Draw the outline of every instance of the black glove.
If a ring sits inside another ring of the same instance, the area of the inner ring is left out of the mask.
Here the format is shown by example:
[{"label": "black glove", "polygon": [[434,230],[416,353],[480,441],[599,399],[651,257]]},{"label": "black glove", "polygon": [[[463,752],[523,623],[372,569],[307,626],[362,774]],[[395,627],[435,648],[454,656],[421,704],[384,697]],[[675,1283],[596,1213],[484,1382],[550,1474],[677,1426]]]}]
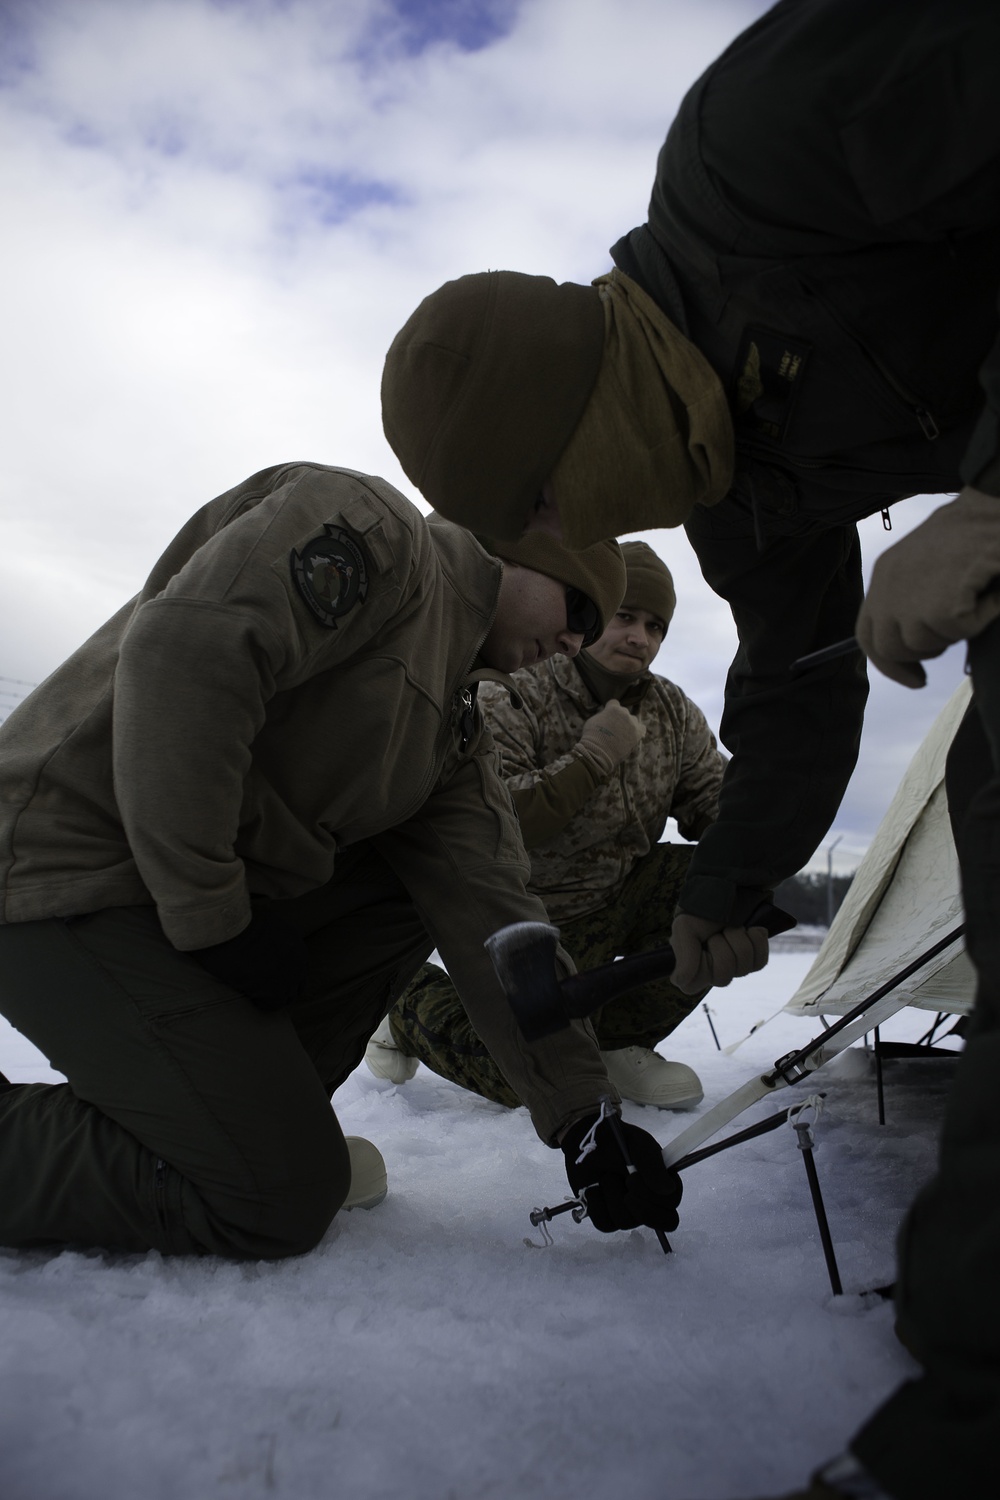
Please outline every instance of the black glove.
[{"label": "black glove", "polygon": [[614,1118],[635,1169],[630,1171],[611,1120],[596,1113],[572,1125],[561,1143],[570,1185],[577,1195],[584,1191],[591,1222],[604,1233],[646,1225],[655,1229],[674,1230],[680,1221],[676,1210],[683,1192],[679,1173],[666,1168],[658,1142],[642,1129]]},{"label": "black glove", "polygon": [[261,1009],[270,1012],[300,997],[304,988],[308,959],[306,944],[300,934],[273,913],[257,907],[249,925],[235,937],[218,944],[192,951],[191,955],[212,975],[241,993]]}]

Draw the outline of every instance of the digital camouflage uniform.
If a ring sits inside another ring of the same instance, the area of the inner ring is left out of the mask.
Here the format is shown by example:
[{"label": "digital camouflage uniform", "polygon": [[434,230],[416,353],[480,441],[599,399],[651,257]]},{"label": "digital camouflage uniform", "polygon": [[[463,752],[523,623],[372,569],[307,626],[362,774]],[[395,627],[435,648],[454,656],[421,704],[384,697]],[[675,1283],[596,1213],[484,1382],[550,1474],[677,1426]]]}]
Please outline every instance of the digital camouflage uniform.
[{"label": "digital camouflage uniform", "polygon": [[[674,684],[647,671],[635,679],[608,672],[584,652],[575,662],[561,656],[513,674],[520,706],[502,688],[486,683],[480,694],[498,746],[531,861],[530,889],[541,898],[579,970],[664,944],[691,855],[691,847],[657,842],[670,815],[684,836],[695,840],[714,818],[725,761],[699,708]],[[389,1014],[392,1036],[401,1050],[466,1088],[511,1107],[519,1102],[482,1045],[446,973],[426,963]],[[635,1045],[652,1049],[688,1015],[701,997],[681,993],[665,978],[619,999],[592,1018],[602,1051]],[[647,731],[636,750],[609,774],[579,739],[583,724],[613,695],[639,716]]]}]

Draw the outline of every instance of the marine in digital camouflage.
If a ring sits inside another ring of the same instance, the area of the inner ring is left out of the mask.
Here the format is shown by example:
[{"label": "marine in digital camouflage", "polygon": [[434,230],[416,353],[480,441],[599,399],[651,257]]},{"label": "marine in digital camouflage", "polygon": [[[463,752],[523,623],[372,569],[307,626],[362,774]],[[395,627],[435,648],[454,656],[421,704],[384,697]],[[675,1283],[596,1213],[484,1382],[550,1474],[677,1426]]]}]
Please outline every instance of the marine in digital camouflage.
[{"label": "marine in digital camouflage", "polygon": [[[647,671],[634,679],[599,670],[584,653],[577,664],[562,656],[513,674],[521,709],[499,685],[484,682],[479,695],[498,745],[531,862],[530,890],[540,895],[578,969],[592,968],[623,954],[643,952],[666,943],[693,846],[658,842],[670,815],[683,835],[694,840],[715,819],[725,762],[702,712],[676,685]],[[390,1029],[398,1047],[441,1075],[489,1099],[513,1108],[520,1102],[475,1031],[446,972],[426,963],[390,1011]],[[703,997],[678,992],[669,980],[660,980],[618,1000],[592,1018],[602,1052],[634,1045],[653,1048],[673,1031]],[[607,775],[579,741],[584,725],[616,691],[647,729],[635,751]]]},{"label": "marine in digital camouflage", "polygon": [[[607,776],[598,768],[579,739],[585,723],[611,695],[613,674],[597,671],[584,652],[577,663],[561,655],[513,674],[522,709],[499,684],[484,684],[480,699],[501,753],[504,775],[512,794],[531,861],[530,889],[541,897],[553,923],[576,918],[610,903],[635,864],[656,846],[671,815],[684,838],[696,841],[717,815],[719,791],[726,762],[700,709],[673,682],[647,671],[636,680],[619,677],[620,702],[635,713],[647,731],[638,749]],[[546,804],[555,799],[568,817],[560,831],[539,842],[533,826]],[[571,780],[573,790],[567,802],[565,784]]]},{"label": "marine in digital camouflage", "polygon": [[[395,1043],[407,1055],[416,1057],[441,1076],[500,1104],[514,1108],[521,1102],[475,1031],[445,970],[426,962],[390,1012],[390,1027]],[[667,943],[675,907],[691,856],[691,847],[663,843],[638,861],[610,903],[577,919],[560,923],[561,940],[580,971],[606,963],[623,952],[640,953]],[[591,1017],[602,1052],[633,1045],[654,1048],[691,1012],[703,996],[683,993],[663,978],[622,997]]]}]

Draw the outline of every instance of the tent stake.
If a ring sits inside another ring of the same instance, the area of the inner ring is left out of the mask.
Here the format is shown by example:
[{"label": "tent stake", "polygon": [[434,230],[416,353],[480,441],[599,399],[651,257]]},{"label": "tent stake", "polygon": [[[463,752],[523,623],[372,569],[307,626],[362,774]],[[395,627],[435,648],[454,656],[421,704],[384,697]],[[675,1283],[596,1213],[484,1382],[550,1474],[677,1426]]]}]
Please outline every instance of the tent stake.
[{"label": "tent stake", "polygon": [[813,1155],[813,1139],[811,1127],[808,1121],[792,1120],[796,1133],[798,1146],[803,1155],[816,1218],[833,1294],[841,1296],[843,1290],[820,1188]]},{"label": "tent stake", "polygon": [[878,1124],[885,1125],[884,1085],[883,1076],[883,1060],[880,1037],[880,1030],[877,1025],[874,1029],[874,1053],[876,1073],[876,1081],[878,1112]]},{"label": "tent stake", "polygon": [[707,1003],[708,1002],[704,1002],[702,1007],[706,1016],[717,1050],[722,1051],[721,1046],[713,1023],[711,1017],[711,1012]]}]

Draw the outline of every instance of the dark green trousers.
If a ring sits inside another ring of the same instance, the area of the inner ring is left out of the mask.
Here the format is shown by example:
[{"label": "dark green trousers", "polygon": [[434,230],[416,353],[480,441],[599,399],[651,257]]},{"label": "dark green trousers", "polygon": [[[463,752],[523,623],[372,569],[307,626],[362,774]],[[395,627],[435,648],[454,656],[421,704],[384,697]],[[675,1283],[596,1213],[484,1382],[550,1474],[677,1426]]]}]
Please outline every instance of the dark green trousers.
[{"label": "dark green trousers", "polygon": [[[958,803],[966,804],[955,825],[966,916],[966,944],[978,978],[975,1008],[948,1102],[937,1174],[915,1200],[900,1234],[897,1307],[901,1331],[923,1367],[922,1375],[898,1389],[853,1439],[851,1447],[888,1492],[901,1500],[938,1500],[990,1494],[994,1486],[1000,1425],[1000,973],[1000,621],[969,643],[975,698],[949,757],[949,792],[954,816]],[[968,781],[977,762],[986,767],[986,778],[970,799]]]},{"label": "dark green trousers", "polygon": [[[562,942],[580,971],[610,962],[617,956],[643,952],[667,943],[678,895],[687,873],[692,846],[659,844],[635,865],[615,898],[600,910],[559,924]],[[449,976],[435,965],[425,963],[389,1013],[393,1038],[406,1055],[417,1057],[435,1072],[472,1091],[511,1108],[521,1103],[473,1028]],[[652,1048],[678,1026],[702,998],[678,991],[667,978],[647,985],[603,1007],[592,1018],[601,1050],[610,1051],[633,1045]]]},{"label": "dark green trousers", "polygon": [[0,1011],[69,1079],[65,1085],[25,1084],[0,1092],[0,1245],[77,1243],[131,1251],[210,1252],[234,1257],[273,1258],[304,1252],[318,1243],[345,1197],[351,1180],[347,1149],[329,1098],[362,1058],[368,1037],[432,948],[407,893],[376,852],[359,846],[344,853],[332,884],[301,899],[273,904],[306,938],[311,964],[305,996],[288,1010],[266,1014],[168,944],[152,907],[116,908],[77,918],[0,926]]}]

